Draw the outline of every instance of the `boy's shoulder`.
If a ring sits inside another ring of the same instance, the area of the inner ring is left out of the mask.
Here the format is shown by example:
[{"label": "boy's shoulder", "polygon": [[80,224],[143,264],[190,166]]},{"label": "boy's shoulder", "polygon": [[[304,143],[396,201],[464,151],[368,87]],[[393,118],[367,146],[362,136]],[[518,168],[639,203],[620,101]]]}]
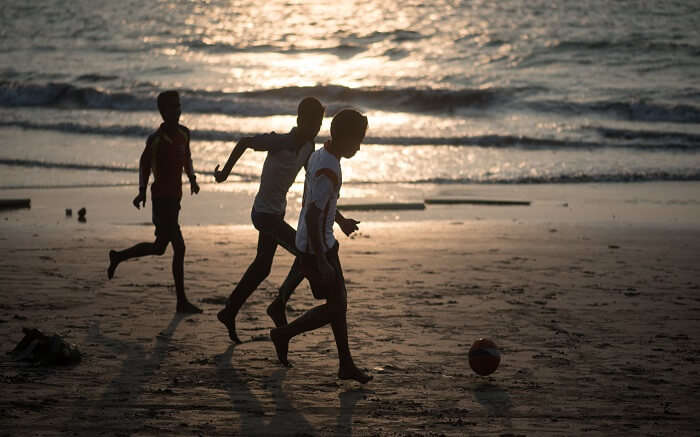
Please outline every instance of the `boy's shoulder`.
[{"label": "boy's shoulder", "polygon": [[153,143],[156,139],[160,137],[160,128],[158,128],[158,129],[150,134],[147,138],[146,142],[148,145],[153,144]]},{"label": "boy's shoulder", "polygon": [[320,182],[319,176],[326,176],[333,184],[337,188],[339,184],[340,166],[339,160],[333,155],[323,148],[320,148],[312,153],[312,157],[310,159],[312,162],[307,171],[309,171],[313,178],[312,183]]},{"label": "boy's shoulder", "polygon": [[292,151],[296,149],[296,145],[292,131],[288,133],[278,133],[272,130],[272,132],[260,134],[249,137],[249,147],[257,151],[266,151],[276,153],[283,150]]},{"label": "boy's shoulder", "polygon": [[184,135],[185,138],[184,138],[186,145],[189,145],[190,139],[190,130],[186,126],[179,124],[178,126],[181,131]]},{"label": "boy's shoulder", "polygon": [[[160,138],[163,133],[162,128],[163,127],[159,127],[147,137],[147,144],[152,144],[155,140]],[[190,137],[190,129],[183,125],[179,124],[178,125],[178,129],[182,131],[186,137],[186,141],[189,141]]]},{"label": "boy's shoulder", "polygon": [[313,152],[311,156],[315,156],[314,160],[316,161],[317,165],[321,167],[325,167],[334,169],[336,168],[340,168],[340,162],[338,158],[327,150],[325,147],[321,147]]}]

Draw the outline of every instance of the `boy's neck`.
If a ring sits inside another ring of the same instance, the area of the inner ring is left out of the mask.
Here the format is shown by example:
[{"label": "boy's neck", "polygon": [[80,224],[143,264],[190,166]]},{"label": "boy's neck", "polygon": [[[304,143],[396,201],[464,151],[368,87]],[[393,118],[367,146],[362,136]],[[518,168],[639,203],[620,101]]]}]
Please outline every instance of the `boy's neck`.
[{"label": "boy's neck", "polygon": [[179,123],[168,123],[164,122],[162,123],[162,127],[166,132],[170,133],[174,133],[178,131],[177,130]]},{"label": "boy's neck", "polygon": [[324,144],[324,148],[330,153],[335,156],[338,160],[339,161],[341,160],[341,156],[339,152],[335,149],[335,145],[333,144],[332,140],[333,139],[329,140]]},{"label": "boy's neck", "polygon": [[293,133],[294,137],[297,147],[300,147],[309,141],[301,136],[300,130],[298,126],[293,128]]}]

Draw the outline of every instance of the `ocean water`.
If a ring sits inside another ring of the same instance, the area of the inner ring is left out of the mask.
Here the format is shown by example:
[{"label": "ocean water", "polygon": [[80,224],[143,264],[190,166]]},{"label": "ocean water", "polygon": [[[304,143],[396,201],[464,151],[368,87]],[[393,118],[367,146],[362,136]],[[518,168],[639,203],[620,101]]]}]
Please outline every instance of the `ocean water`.
[{"label": "ocean water", "polygon": [[[343,163],[345,184],[361,194],[363,186],[454,186],[478,184],[553,184],[587,182],[615,184],[643,181],[700,181],[700,6],[693,0],[671,2],[579,0],[432,1],[362,0],[332,3],[317,1],[191,1],[9,0],[0,9],[0,188],[137,184],[138,161],[146,137],[160,124],[154,98],[161,89],[179,89],[183,107],[182,123],[191,128],[194,165],[201,181],[210,181],[214,165],[225,162],[236,140],[244,135],[273,131],[286,132],[294,125],[296,105],[305,95],[317,96],[327,107],[327,116],[352,105],[368,115],[371,127],[357,157]],[[255,183],[265,154],[247,152],[234,170],[231,181]],[[328,138],[329,118],[325,120],[317,144]]]}]

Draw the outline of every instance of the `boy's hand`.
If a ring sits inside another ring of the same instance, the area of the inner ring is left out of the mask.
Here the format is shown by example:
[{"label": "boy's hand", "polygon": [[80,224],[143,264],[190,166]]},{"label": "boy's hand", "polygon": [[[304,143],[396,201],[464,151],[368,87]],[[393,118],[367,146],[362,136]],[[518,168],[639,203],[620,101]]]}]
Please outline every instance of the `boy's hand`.
[{"label": "boy's hand", "polygon": [[146,200],[146,196],[145,192],[139,192],[139,194],[134,198],[132,202],[134,206],[138,209],[140,209],[140,204],[145,207]]},{"label": "boy's hand", "polygon": [[226,180],[228,175],[225,175],[224,172],[223,172],[219,170],[219,166],[218,163],[214,171],[214,173],[215,179],[217,183],[220,183]]},{"label": "boy's hand", "polygon": [[357,225],[361,222],[350,218],[344,218],[338,222],[341,229],[346,236],[350,236],[353,232],[359,230]]},{"label": "boy's hand", "polygon": [[190,182],[191,194],[198,194],[198,193],[200,190],[200,188],[197,182],[196,181],[192,181]]}]

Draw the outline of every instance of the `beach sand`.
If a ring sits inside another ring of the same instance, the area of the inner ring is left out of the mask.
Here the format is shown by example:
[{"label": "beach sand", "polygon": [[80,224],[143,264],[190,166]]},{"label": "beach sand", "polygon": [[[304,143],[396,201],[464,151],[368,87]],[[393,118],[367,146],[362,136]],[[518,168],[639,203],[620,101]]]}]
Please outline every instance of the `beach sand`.
[{"label": "beach sand", "polygon": [[[356,361],[375,377],[367,385],[337,380],[337,353],[329,327],[298,337],[290,345],[291,370],[279,366],[268,334],[273,322],[264,313],[293,260],[280,249],[271,273],[240,313],[237,326],[244,344],[233,346],[215,315],[253,257],[257,235],[250,224],[217,224],[205,211],[225,198],[205,189],[198,200],[187,197],[183,204],[183,232],[187,246],[185,270],[188,297],[205,311],[201,315],[177,317],[170,268],[171,253],[122,263],[111,281],[106,280],[107,250],[153,239],[149,212],[128,210],[133,188],[83,189],[78,200],[74,190],[40,190],[9,193],[33,198],[32,210],[0,213],[0,337],[3,351],[10,351],[22,337],[22,326],[60,333],[82,351],[83,361],[72,367],[36,367],[2,357],[0,435],[392,435],[695,435],[699,426],[700,356],[700,227],[690,214],[672,223],[660,217],[675,206],[626,203],[614,218],[604,206],[586,209],[592,215],[570,214],[577,202],[556,197],[540,208],[448,207],[425,212],[427,219],[381,220],[367,213],[358,233],[348,239],[336,231],[349,294],[350,345]],[[482,336],[494,340],[503,354],[500,368],[488,377],[477,376],[467,364],[470,344]],[[317,303],[305,282],[291,298],[288,314],[290,320]],[[76,210],[88,202],[88,223],[77,223]],[[249,196],[230,208],[248,210]],[[63,218],[63,208],[73,205],[73,218]]]}]

